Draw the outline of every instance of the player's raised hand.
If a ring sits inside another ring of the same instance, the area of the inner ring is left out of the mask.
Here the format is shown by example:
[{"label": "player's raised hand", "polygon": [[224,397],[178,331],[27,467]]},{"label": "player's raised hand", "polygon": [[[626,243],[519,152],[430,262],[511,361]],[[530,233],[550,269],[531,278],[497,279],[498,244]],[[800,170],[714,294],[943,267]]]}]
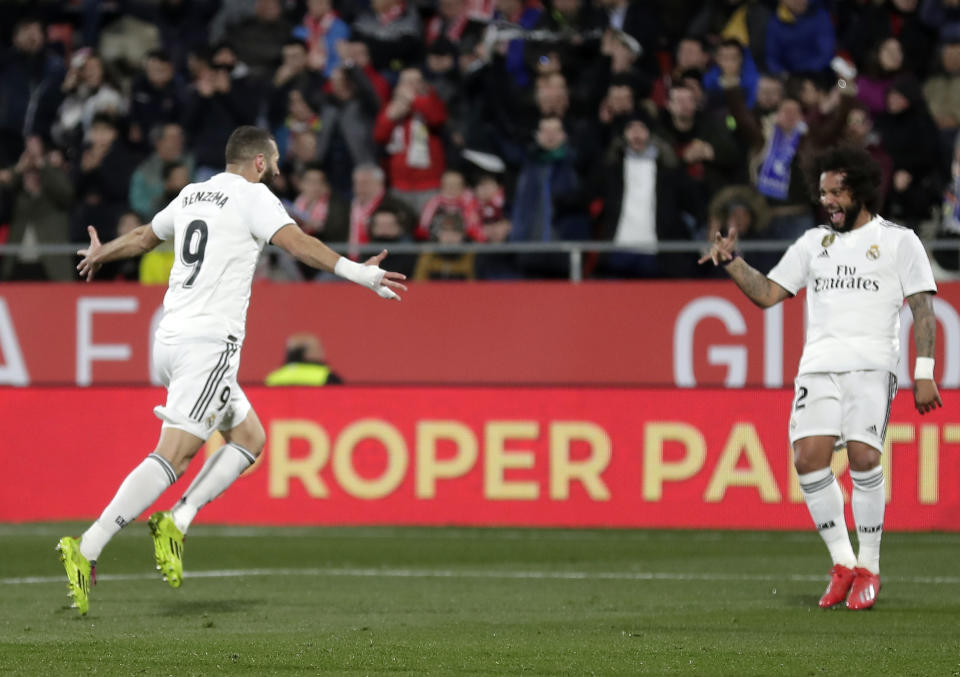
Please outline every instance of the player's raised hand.
[{"label": "player's raised hand", "polygon": [[915,381],[913,389],[916,409],[922,415],[942,406],[942,400],[935,382],[929,379],[919,379]]},{"label": "player's raised hand", "polygon": [[100,264],[94,264],[93,259],[102,247],[95,227],[89,225],[87,229],[90,239],[90,245],[85,249],[78,250],[77,254],[83,258],[77,266],[80,277],[85,279],[88,282],[92,280],[95,273],[100,267]]},{"label": "player's raised hand", "polygon": [[[389,271],[383,271],[383,275],[379,282],[373,289],[381,298],[401,300],[401,298],[397,292],[403,291],[407,291],[407,287],[401,283],[407,277],[400,273]],[[388,253],[386,249],[365,261],[363,265],[373,266],[379,268],[380,263],[384,260]]]},{"label": "player's raised hand", "polygon": [[718,229],[713,243],[709,252],[699,259],[697,264],[702,264],[709,260],[716,266],[729,261],[733,259],[737,240],[737,230],[729,227],[727,236],[724,237]]}]

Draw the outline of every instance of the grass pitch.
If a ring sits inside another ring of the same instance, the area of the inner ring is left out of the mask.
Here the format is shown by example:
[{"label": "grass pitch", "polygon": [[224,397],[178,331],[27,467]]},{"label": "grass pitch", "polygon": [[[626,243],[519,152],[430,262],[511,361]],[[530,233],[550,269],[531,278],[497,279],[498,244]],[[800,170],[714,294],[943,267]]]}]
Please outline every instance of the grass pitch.
[{"label": "grass pitch", "polygon": [[195,525],[186,543],[184,587],[174,591],[153,572],[152,546],[145,523],[139,522],[123,531],[104,552],[86,618],[67,606],[62,569],[53,549],[60,535],[81,533],[81,524],[0,526],[5,555],[0,561],[0,675],[516,675],[960,675],[960,534],[889,534],[884,538],[883,589],[876,609],[866,612],[817,609],[830,561],[814,532],[795,533],[411,528],[239,528]]}]

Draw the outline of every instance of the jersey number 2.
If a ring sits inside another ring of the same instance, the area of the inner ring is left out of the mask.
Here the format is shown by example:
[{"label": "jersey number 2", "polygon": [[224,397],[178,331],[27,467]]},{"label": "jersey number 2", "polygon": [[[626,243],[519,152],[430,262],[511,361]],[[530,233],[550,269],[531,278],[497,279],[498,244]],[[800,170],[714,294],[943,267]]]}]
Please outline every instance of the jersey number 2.
[{"label": "jersey number 2", "polygon": [[194,282],[200,271],[203,261],[208,238],[208,227],[204,220],[194,220],[187,227],[184,234],[184,240],[181,254],[184,262],[187,266],[193,266],[193,270],[189,277],[184,283],[185,289],[193,286]]}]

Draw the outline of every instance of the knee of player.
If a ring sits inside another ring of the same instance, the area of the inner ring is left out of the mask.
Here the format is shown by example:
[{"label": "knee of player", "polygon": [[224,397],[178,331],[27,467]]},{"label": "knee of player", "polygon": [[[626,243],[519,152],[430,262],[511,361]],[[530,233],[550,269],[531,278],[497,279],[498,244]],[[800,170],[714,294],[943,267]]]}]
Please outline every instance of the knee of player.
[{"label": "knee of player", "polygon": [[256,457],[259,457],[262,452],[266,442],[266,435],[262,425],[258,425],[255,430],[251,431],[246,448]]}]

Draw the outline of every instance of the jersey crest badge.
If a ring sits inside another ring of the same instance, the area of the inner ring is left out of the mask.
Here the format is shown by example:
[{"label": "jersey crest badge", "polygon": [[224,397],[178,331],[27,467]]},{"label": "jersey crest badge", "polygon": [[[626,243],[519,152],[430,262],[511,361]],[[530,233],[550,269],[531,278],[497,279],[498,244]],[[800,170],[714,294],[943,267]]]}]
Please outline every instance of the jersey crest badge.
[{"label": "jersey crest badge", "polygon": [[878,245],[875,244],[870,246],[866,253],[866,257],[870,260],[876,260],[879,258],[880,254],[879,250]]},{"label": "jersey crest badge", "polygon": [[823,237],[821,242],[821,246],[825,248],[830,246],[834,242],[836,237],[836,233],[829,233]]}]

